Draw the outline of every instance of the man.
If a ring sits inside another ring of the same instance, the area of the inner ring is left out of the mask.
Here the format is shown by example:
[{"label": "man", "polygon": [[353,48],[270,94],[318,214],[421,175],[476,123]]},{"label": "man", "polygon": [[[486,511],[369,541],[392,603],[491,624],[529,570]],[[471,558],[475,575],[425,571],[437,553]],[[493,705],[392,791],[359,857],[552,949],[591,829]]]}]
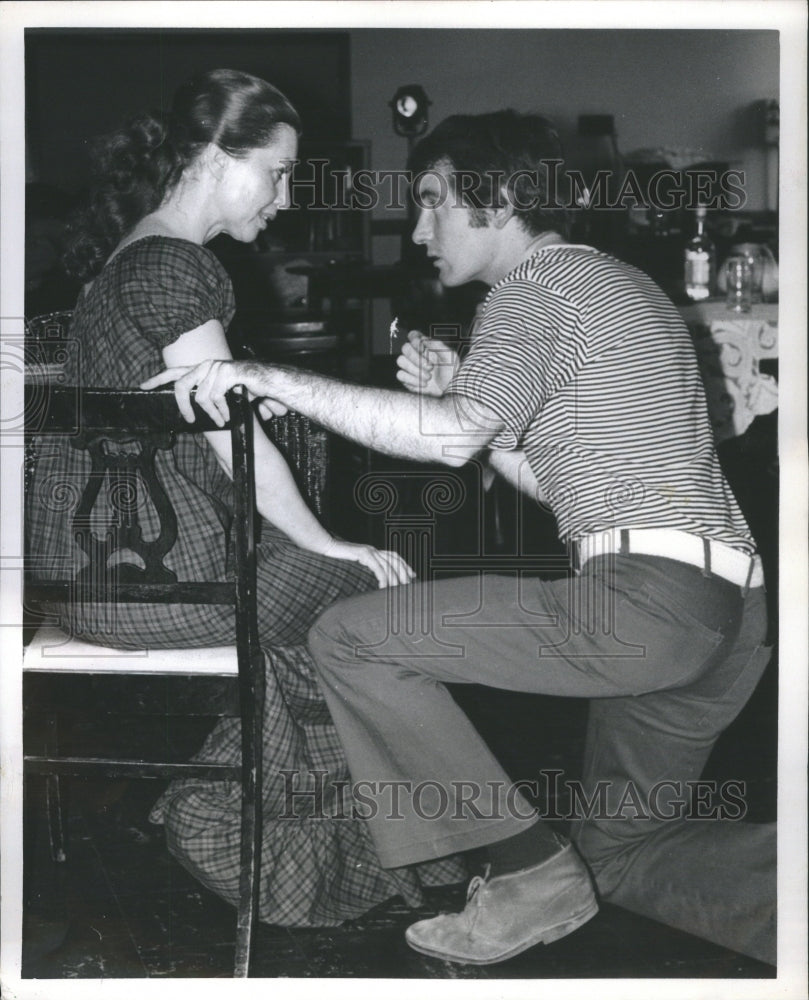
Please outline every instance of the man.
[{"label": "man", "polygon": [[[764,579],[753,539],[718,465],[693,348],[677,310],[645,274],[591,248],[567,244],[565,215],[549,205],[545,161],[556,158],[556,138],[541,118],[500,112],[447,119],[417,146],[413,158],[420,215],[412,239],[425,246],[446,287],[477,280],[491,286],[463,362],[442,345],[413,333],[400,361],[400,379],[411,394],[352,385],[281,366],[211,361],[190,371],[173,369],[145,383],[147,388],[173,380],[180,407],[191,420],[189,393],[221,423],[226,389],[242,383],[268,413],[296,409],[344,436],[387,454],[457,466],[484,457],[497,472],[550,506],[573,555],[575,573],[563,581],[497,576],[440,580],[399,588],[411,628],[396,628],[389,593],[380,592],[336,604],[309,633],[324,690],[354,776],[376,806],[368,823],[383,865],[395,867],[485,846],[488,874],[472,880],[465,910],[419,922],[406,931],[411,947],[438,958],[477,964],[496,962],[574,931],[598,909],[585,859],[602,898],[774,963],[775,827],[704,819],[717,814],[688,798],[718,736],[745,704],[767,663]],[[443,685],[472,682],[517,691],[591,698],[583,777],[594,808],[573,826],[573,845],[555,836],[521,797]]]}]

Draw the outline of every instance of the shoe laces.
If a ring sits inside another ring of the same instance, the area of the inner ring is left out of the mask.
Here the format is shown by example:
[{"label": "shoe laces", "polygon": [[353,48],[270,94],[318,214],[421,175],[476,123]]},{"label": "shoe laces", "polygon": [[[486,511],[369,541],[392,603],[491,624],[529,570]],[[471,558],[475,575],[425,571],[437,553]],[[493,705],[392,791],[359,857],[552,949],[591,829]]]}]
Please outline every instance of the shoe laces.
[{"label": "shoe laces", "polygon": [[469,903],[483,884],[484,885],[487,880],[487,876],[474,876],[471,880],[467,888],[466,899]]},{"label": "shoe laces", "polygon": [[478,896],[479,890],[489,881],[491,868],[491,865],[486,865],[483,876],[475,876],[471,879],[467,889],[466,898],[467,904],[462,912],[458,915],[467,925],[467,933],[471,934],[474,928],[480,909],[480,900]]}]

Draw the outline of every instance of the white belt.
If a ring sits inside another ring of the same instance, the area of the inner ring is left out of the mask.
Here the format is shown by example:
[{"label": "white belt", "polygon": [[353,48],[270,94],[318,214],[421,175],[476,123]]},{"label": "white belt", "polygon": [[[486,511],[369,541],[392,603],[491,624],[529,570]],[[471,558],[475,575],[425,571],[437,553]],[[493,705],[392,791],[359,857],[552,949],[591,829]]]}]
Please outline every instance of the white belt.
[{"label": "white belt", "polygon": [[698,567],[706,573],[718,576],[743,588],[755,588],[763,585],[764,579],[760,557],[756,555],[751,556],[726,544],[699,536],[672,529],[613,529],[584,536],[577,540],[580,568],[596,556],[618,553],[656,556],[674,560]]}]

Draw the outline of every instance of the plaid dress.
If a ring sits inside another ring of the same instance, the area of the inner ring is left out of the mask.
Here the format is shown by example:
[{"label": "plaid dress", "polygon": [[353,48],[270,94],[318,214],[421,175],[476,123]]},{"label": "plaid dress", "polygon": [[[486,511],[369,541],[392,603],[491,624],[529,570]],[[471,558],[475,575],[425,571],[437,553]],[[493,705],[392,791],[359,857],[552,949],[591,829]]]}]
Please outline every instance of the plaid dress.
[{"label": "plaid dress", "polygon": [[[332,926],[398,893],[415,906],[421,903],[420,885],[461,880],[464,873],[458,861],[446,860],[395,871],[381,869],[362,818],[353,818],[347,785],[350,777],[337,736],[319,690],[304,638],[318,614],[335,601],[375,587],[373,574],[356,563],[328,558],[299,548],[282,532],[263,521],[257,550],[258,625],[266,663],[267,698],[264,723],[264,822],[260,919],[290,926]],[[212,251],[186,241],[153,236],[135,241],[113,258],[79,300],[71,328],[66,370],[68,384],[132,388],[163,368],[162,348],[212,318],[228,326],[236,309],[230,280]],[[164,561],[180,580],[226,580],[234,573],[231,549],[232,485],[202,435],[179,434],[172,450],[157,453],[156,468],[177,515],[179,539]],[[170,851],[204,884],[230,901],[237,902],[239,878],[240,788],[236,783],[192,779],[172,783],[153,808],[152,820],[164,823]],[[234,611],[219,606],[138,604],[60,607],[64,627],[88,640],[121,648],[162,648],[221,645],[234,641]],[[63,576],[65,567],[80,569],[87,559],[72,540],[71,519],[90,458],[63,439],[45,436],[37,441],[37,460],[28,496],[27,519],[31,558],[39,578]],[[239,721],[223,718],[213,729],[200,753],[207,758],[237,763],[240,756]],[[153,510],[139,511],[145,532],[157,524]],[[105,514],[102,497],[98,517],[102,526]]]}]

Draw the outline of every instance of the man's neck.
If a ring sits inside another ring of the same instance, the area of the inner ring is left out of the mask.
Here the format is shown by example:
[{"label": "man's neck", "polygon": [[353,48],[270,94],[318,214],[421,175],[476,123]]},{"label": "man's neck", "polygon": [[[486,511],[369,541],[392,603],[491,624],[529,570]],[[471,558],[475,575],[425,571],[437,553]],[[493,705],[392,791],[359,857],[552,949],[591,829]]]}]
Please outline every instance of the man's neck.
[{"label": "man's neck", "polygon": [[494,285],[520,264],[542,248],[556,244],[563,244],[567,242],[560,234],[550,231],[536,235],[528,233],[519,225],[512,229],[504,232],[499,252],[493,260],[489,284]]}]

